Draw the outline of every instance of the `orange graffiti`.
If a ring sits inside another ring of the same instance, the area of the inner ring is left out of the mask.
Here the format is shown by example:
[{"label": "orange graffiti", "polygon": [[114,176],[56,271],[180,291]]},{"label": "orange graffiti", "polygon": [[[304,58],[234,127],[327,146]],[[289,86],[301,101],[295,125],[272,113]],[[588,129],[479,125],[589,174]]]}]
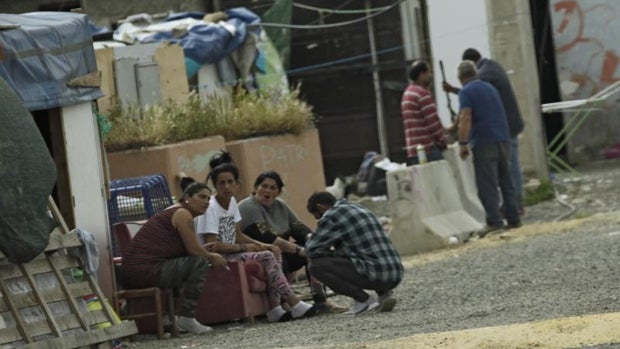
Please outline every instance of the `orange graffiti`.
[{"label": "orange graffiti", "polygon": [[615,73],[620,63],[620,57],[617,56],[614,51],[608,49],[605,53],[601,75],[601,82],[611,84],[619,80],[620,79],[615,77]]},{"label": "orange graffiti", "polygon": [[[562,19],[556,29],[557,34],[568,35],[569,41],[556,49],[557,54],[565,53],[580,44],[585,43],[595,44],[598,49],[593,50],[589,58],[587,66],[592,66],[595,58],[604,54],[599,81],[596,81],[587,75],[579,72],[574,72],[571,76],[570,80],[577,83],[580,91],[585,92],[586,89],[592,88],[591,94],[597,92],[604,86],[609,85],[619,80],[620,78],[616,77],[616,71],[620,65],[620,58],[613,49],[607,49],[599,39],[590,37],[585,37],[584,34],[586,23],[585,15],[590,12],[596,9],[602,9],[605,14],[609,16],[604,22],[604,27],[617,18],[614,9],[610,5],[599,4],[583,10],[577,0],[561,0],[554,4],[553,8],[555,12],[562,14]],[[600,22],[600,18],[596,20]]]},{"label": "orange graffiti", "polygon": [[566,44],[556,49],[559,53],[566,52],[580,43],[589,42],[593,43],[598,46],[603,50],[604,46],[599,40],[592,38],[587,38],[583,36],[585,22],[584,18],[586,13],[596,8],[595,6],[587,11],[583,11],[576,0],[566,0],[557,2],[554,6],[554,10],[557,12],[564,12],[564,17],[558,29],[558,33],[563,33],[569,24],[574,18],[576,11],[578,29],[576,34],[572,40]]}]

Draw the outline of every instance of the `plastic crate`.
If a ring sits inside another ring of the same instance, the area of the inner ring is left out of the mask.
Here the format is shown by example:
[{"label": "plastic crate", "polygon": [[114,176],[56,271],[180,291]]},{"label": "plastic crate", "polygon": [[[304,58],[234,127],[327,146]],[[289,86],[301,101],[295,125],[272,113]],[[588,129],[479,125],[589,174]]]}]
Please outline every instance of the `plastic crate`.
[{"label": "plastic crate", "polygon": [[108,207],[110,222],[111,225],[118,222],[127,221],[144,220],[149,218],[158,212],[172,205],[173,203],[166,179],[163,175],[159,174],[114,180],[110,184],[111,197],[108,201]]}]

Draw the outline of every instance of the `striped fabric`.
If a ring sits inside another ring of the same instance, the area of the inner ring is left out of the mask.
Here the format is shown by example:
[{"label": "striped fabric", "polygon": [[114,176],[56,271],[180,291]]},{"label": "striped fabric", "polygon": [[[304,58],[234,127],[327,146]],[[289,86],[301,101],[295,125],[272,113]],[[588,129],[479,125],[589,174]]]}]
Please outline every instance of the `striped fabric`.
[{"label": "striped fabric", "polygon": [[417,84],[410,84],[404,92],[401,102],[401,109],[403,120],[403,124],[406,143],[407,155],[409,157],[417,156],[416,146],[421,143],[425,148],[427,152],[432,145],[436,145],[442,148],[446,143],[444,129],[438,117],[435,102],[429,90]]},{"label": "striped fabric", "polygon": [[[123,257],[122,268],[123,282],[125,286],[134,287],[149,287],[158,285],[158,278],[162,263],[170,259],[188,255],[183,243],[178,232],[172,225],[172,215],[181,207],[173,207],[160,212],[151,217],[141,228],[135,235],[127,252]],[[132,285],[125,285],[128,283]]]}]

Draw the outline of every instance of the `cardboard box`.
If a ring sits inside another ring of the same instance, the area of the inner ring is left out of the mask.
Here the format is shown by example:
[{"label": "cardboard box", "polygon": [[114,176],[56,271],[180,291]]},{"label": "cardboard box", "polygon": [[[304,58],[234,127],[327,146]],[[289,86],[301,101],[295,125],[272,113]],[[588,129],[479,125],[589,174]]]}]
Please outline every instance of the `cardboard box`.
[{"label": "cardboard box", "polygon": [[[108,47],[95,50],[97,69],[102,72],[101,81],[101,88],[105,96],[97,100],[99,110],[104,113],[117,101],[121,101],[129,103],[140,103],[140,96],[146,94],[149,98],[142,100],[143,103],[154,98],[162,102],[170,100],[181,103],[186,102],[189,92],[189,85],[185,70],[184,55],[182,46],[163,43],[148,44],[114,47]],[[130,67],[128,71],[117,72],[116,62],[127,61],[124,66]],[[137,69],[150,63],[154,69],[143,70]],[[145,77],[144,74],[153,74],[149,77]],[[137,81],[141,79],[145,81]]]}]

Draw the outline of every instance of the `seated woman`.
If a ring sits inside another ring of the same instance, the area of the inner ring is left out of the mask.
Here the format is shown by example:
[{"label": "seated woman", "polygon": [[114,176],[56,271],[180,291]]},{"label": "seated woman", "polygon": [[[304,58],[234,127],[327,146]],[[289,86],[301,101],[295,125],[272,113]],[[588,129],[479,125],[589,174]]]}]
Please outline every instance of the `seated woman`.
[{"label": "seated woman", "polygon": [[[209,176],[216,189],[216,195],[212,197],[209,207],[204,215],[197,218],[196,230],[204,239],[204,246],[207,250],[222,254],[227,261],[239,261],[254,260],[260,263],[267,274],[268,296],[270,310],[266,313],[269,322],[286,321],[312,315],[315,311],[312,305],[299,299],[294,293],[282,271],[279,259],[281,258],[280,249],[274,245],[267,244],[256,241],[242,233],[238,223],[242,220],[233,194],[238,183],[239,172],[235,165],[228,162],[217,164],[223,159],[215,159],[218,161],[211,161],[212,170]],[[289,307],[291,312],[285,311],[281,304],[283,300]]]},{"label": "seated woman", "polygon": [[183,288],[183,303],[180,310],[177,325],[180,329],[196,334],[200,334],[211,331],[210,327],[201,324],[195,319],[196,306],[204,285],[208,269],[212,266],[226,265],[226,261],[220,254],[208,251],[201,246],[194,229],[194,218],[204,213],[209,205],[211,192],[205,184],[199,183],[193,183],[185,189],[179,203],[164,210],[151,217],[134,236],[128,249],[123,258],[123,263],[121,269],[121,280],[126,287],[133,288],[159,287],[164,288]]},{"label": "seated woman", "polygon": [[313,233],[306,225],[302,223],[290,209],[285,202],[278,198],[284,185],[280,175],[273,171],[267,171],[260,174],[254,182],[254,192],[248,197],[239,202],[238,206],[241,216],[240,226],[243,233],[253,239],[268,244],[273,244],[281,249],[283,259],[282,268],[285,275],[306,267],[306,275],[310,282],[313,298],[316,308],[334,313],[345,312],[347,308],[327,302],[323,285],[309,276],[304,247],[308,234]]}]

